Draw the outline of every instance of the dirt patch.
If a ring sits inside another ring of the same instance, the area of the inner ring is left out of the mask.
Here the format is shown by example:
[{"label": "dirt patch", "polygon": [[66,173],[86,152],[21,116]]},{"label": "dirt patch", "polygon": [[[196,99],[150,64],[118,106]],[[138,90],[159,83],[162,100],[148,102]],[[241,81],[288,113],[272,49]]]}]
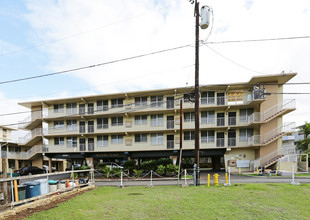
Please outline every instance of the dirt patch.
[{"label": "dirt patch", "polygon": [[44,199],[49,199],[50,197],[54,197],[56,198],[52,200],[47,202],[43,202],[36,205],[33,206],[35,207],[29,207],[17,212],[12,214],[13,215],[3,217],[1,218],[0,216],[0,219],[7,220],[18,220],[26,218],[34,214],[42,211],[47,210],[54,208],[58,206],[58,204],[65,202],[90,190],[95,189],[93,188],[88,188],[90,189],[75,191],[73,194],[72,191],[67,194],[65,193],[61,195],[54,195],[46,198]]}]

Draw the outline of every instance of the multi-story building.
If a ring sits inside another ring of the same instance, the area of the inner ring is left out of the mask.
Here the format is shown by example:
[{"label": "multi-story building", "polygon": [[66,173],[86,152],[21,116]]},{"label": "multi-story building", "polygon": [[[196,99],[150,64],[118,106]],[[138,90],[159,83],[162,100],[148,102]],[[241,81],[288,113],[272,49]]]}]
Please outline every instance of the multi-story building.
[{"label": "multi-story building", "polygon": [[[152,158],[169,157],[176,162],[178,154],[180,139],[180,100],[183,100],[183,158],[194,158],[194,123],[195,119],[192,87],[177,88],[121,93],[28,102],[19,104],[30,109],[32,113],[22,126],[31,132],[22,140],[22,144],[37,149],[37,152],[51,158],[58,158],[76,160],[86,160],[91,163],[101,161],[120,161],[130,159],[144,160]],[[295,100],[283,100],[283,85],[297,74],[278,74],[280,75],[254,76],[249,82],[228,84],[200,86],[200,167],[208,167],[216,169],[230,165],[234,171],[241,170],[252,170],[261,165],[264,157],[269,154],[278,150],[282,145],[282,137],[294,131],[294,123],[282,123],[282,116],[295,110]],[[41,158],[37,163],[43,163]]]},{"label": "multi-story building", "polygon": [[12,140],[12,133],[15,129],[9,128],[11,127],[0,126],[0,135],[1,155],[2,161],[0,164],[0,169],[2,172],[3,163],[6,163],[6,167],[8,168],[12,168],[14,171],[15,167],[17,167],[28,164],[28,161],[24,161],[23,155],[27,152],[28,148],[24,146],[18,145],[18,143],[17,142]]}]

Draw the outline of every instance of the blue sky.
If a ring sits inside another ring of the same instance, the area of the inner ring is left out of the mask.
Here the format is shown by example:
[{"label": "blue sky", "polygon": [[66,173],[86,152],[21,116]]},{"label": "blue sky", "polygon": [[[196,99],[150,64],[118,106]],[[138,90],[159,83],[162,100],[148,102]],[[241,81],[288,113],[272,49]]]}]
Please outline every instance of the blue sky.
[{"label": "blue sky", "polygon": [[[186,0],[157,1],[142,0],[138,1],[78,0],[64,0],[60,1],[50,0],[21,0],[17,1],[0,0],[0,53],[1,81],[43,74],[105,62],[160,50],[194,43],[194,27],[193,6]],[[17,102],[84,95],[175,87],[180,86],[193,85],[194,73],[194,49],[190,47],[182,49],[138,59],[66,74],[14,83],[0,85],[0,114],[27,110],[17,105]],[[200,84],[246,82],[259,71],[268,74],[277,74],[281,72],[299,72],[292,82],[310,82],[310,39],[284,41],[209,45],[212,49],[224,56],[220,56],[206,46],[202,46],[200,52]],[[214,0],[204,1],[200,0],[200,5],[209,5],[214,10],[214,22],[212,32],[208,41],[215,41],[272,38],[310,35],[310,2],[306,0],[263,0],[259,1],[241,0]],[[284,98],[297,98],[297,110],[284,119],[301,125],[309,116],[309,96],[297,96],[289,95]],[[17,115],[13,117],[0,117],[0,124],[14,123],[28,115]],[[284,92],[310,92],[309,86],[287,87]],[[200,32],[201,39],[206,39],[211,28]]]}]

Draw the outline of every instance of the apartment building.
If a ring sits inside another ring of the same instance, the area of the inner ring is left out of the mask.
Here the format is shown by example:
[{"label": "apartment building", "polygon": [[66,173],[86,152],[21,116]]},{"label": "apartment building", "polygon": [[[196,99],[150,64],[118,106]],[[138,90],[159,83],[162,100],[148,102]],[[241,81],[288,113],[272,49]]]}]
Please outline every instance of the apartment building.
[{"label": "apartment building", "polygon": [[[86,160],[92,165],[101,161],[123,161],[128,159],[145,160],[152,158],[169,157],[176,162],[178,157],[180,138],[180,101],[183,100],[183,158],[194,158],[194,123],[195,119],[193,97],[193,88],[189,87],[176,88],[100,95],[18,103],[31,110],[31,115],[21,124],[23,129],[29,129],[29,135],[20,140],[21,143],[32,148],[39,155],[44,155],[50,158],[57,158],[75,160]],[[294,131],[294,123],[282,123],[282,116],[295,110],[295,100],[283,100],[283,85],[297,74],[287,74],[256,76],[244,83],[240,83],[200,86],[200,166],[217,170],[230,166],[233,171],[246,171],[253,170],[262,165],[260,161],[267,155],[278,150],[282,147],[282,136],[289,134]],[[36,163],[44,163],[39,157]]]},{"label": "apartment building", "polygon": [[15,141],[12,140],[12,133],[15,129],[8,127],[4,126],[0,126],[0,135],[1,155],[2,161],[0,164],[0,171],[2,171],[3,163],[6,163],[6,167],[8,168],[12,168],[14,171],[15,167],[17,167],[28,164],[28,162],[22,160],[21,155],[25,153],[22,152],[28,151],[27,147],[21,146]]}]

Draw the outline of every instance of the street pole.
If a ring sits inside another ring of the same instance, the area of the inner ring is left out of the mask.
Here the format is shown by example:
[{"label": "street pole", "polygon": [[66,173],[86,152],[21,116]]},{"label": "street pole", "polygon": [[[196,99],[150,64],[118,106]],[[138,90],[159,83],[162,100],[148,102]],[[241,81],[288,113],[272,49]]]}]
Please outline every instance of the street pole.
[{"label": "street pole", "polygon": [[200,185],[199,160],[200,162],[199,147],[200,149],[199,142],[199,92],[199,2],[196,1],[198,0],[195,0],[195,16],[196,20],[195,29],[195,164],[197,164],[196,182],[194,185],[198,186]]},{"label": "street pole", "polygon": [[182,172],[181,174],[182,160],[182,154],[183,138],[183,103],[181,99],[180,101],[180,144],[179,161],[179,171],[178,171],[179,173],[178,180],[182,179],[181,178]]}]

